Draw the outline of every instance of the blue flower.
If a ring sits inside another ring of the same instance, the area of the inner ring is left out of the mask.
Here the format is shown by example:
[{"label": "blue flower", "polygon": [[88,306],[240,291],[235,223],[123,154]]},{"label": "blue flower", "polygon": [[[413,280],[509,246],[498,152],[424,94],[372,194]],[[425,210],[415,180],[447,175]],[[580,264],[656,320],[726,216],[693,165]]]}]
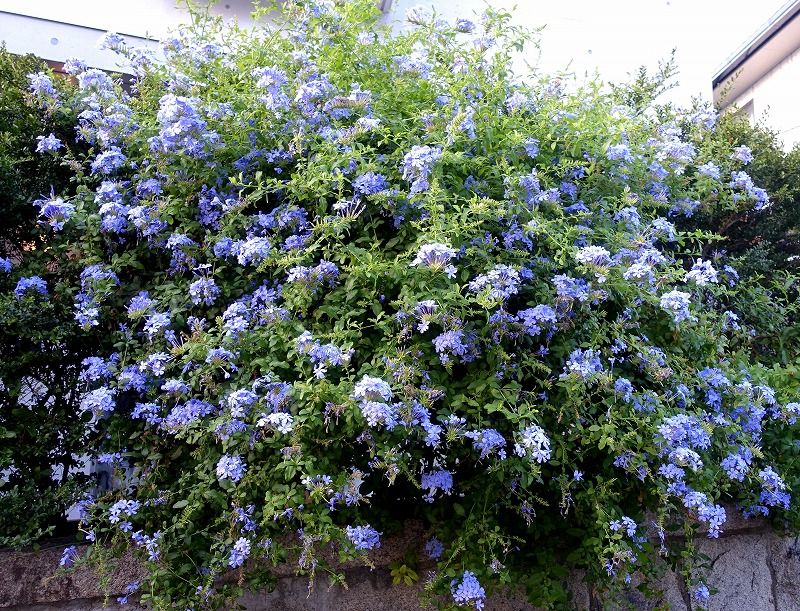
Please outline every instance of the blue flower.
[{"label": "blue flower", "polygon": [[635,539],[636,535],[637,526],[636,522],[627,516],[623,516],[620,520],[614,520],[609,523],[609,526],[612,532],[617,532],[621,530],[624,530],[630,539]]},{"label": "blue flower", "polygon": [[676,447],[669,452],[668,457],[671,462],[682,468],[690,468],[691,470],[696,472],[703,468],[703,463],[701,458],[697,452],[687,447]]},{"label": "blue flower", "polygon": [[707,609],[710,598],[710,590],[704,582],[701,582],[691,590],[691,594],[692,600],[697,604],[700,609]]},{"label": "blue flower", "polygon": [[540,463],[546,462],[551,457],[550,441],[543,428],[535,424],[531,424],[519,432],[514,448],[515,454],[520,457],[526,457],[533,461]]},{"label": "blue flower", "polygon": [[576,261],[585,265],[592,265],[602,267],[607,266],[611,264],[611,253],[606,249],[599,246],[586,246],[578,250],[575,256]]},{"label": "blue flower", "polygon": [[249,540],[241,536],[234,544],[229,557],[228,566],[232,568],[237,568],[243,565],[245,561],[249,556],[251,552],[251,544]]},{"label": "blue flower", "polygon": [[380,533],[368,524],[364,526],[346,526],[346,535],[355,548],[360,551],[369,550],[380,547]]},{"label": "blue flower", "polygon": [[560,377],[564,378],[571,374],[574,374],[581,378],[586,379],[595,374],[603,371],[603,367],[599,353],[592,349],[586,349],[576,348],[570,355],[565,365],[564,370]]},{"label": "blue flower", "polygon": [[385,176],[372,172],[368,172],[357,177],[353,182],[353,189],[356,194],[361,195],[373,195],[387,190],[389,185]]},{"label": "blue flower", "polygon": [[165,312],[157,312],[147,316],[143,329],[149,340],[152,341],[154,337],[164,332],[171,324],[169,313]]},{"label": "blue flower", "polygon": [[291,268],[288,273],[286,281],[300,284],[304,286],[313,293],[317,292],[321,288],[325,285],[329,288],[334,287],[339,275],[339,269],[334,263],[323,260],[314,267],[298,266]]},{"label": "blue flower", "polygon": [[63,70],[68,74],[75,75],[86,70],[87,66],[86,62],[78,58],[71,57],[66,59],[63,66]]},{"label": "blue flower", "polygon": [[527,96],[518,90],[514,90],[511,94],[508,95],[505,101],[506,108],[509,114],[512,114],[521,109],[529,109],[533,107],[531,99]]},{"label": "blue flower", "polygon": [[84,412],[90,412],[97,418],[114,411],[116,404],[115,397],[116,393],[115,389],[104,386],[86,393],[81,400],[80,405],[80,409]]},{"label": "blue flower", "polygon": [[156,563],[160,558],[160,550],[159,541],[162,535],[161,530],[154,533],[152,537],[145,534],[140,531],[136,531],[131,536],[131,538],[138,547],[143,547],[147,551],[149,560]]},{"label": "blue flower", "polygon": [[62,554],[59,564],[63,567],[68,568],[73,566],[79,557],[76,545],[72,545],[65,548]]},{"label": "blue flower", "polygon": [[502,264],[498,264],[491,270],[485,274],[479,275],[469,283],[469,290],[476,293],[480,293],[486,290],[489,298],[497,300],[505,300],[518,293],[519,287],[521,281],[519,273],[514,268]]},{"label": "blue flower", "polygon": [[455,28],[458,32],[465,33],[469,33],[473,32],[476,26],[473,22],[468,19],[464,18],[457,18],[455,24]]},{"label": "blue flower", "polygon": [[107,32],[101,36],[97,43],[97,48],[103,50],[107,49],[117,51],[121,50],[125,45],[124,39],[118,34],[114,32]]},{"label": "blue flower", "polygon": [[659,217],[652,221],[649,228],[654,237],[662,239],[667,242],[671,242],[675,241],[677,234],[675,226],[667,220]]},{"label": "blue flower", "polygon": [[387,430],[391,430],[397,425],[398,417],[397,408],[393,405],[377,401],[361,401],[360,406],[361,412],[370,427],[376,427],[382,424]]},{"label": "blue flower", "polygon": [[381,379],[365,375],[355,386],[352,395],[355,400],[372,401],[376,401],[381,400],[386,401],[390,401],[392,397],[392,390],[388,383]]},{"label": "blue flower", "polygon": [[86,357],[81,363],[83,368],[79,376],[80,380],[86,382],[94,382],[110,378],[112,375],[112,367],[115,362],[115,354],[107,361],[99,357]]},{"label": "blue flower", "polygon": [[718,114],[713,108],[706,108],[696,111],[690,118],[691,122],[696,125],[700,125],[707,130],[711,130],[716,124],[718,118]]},{"label": "blue flower", "polygon": [[140,581],[135,581],[128,584],[125,589],[125,594],[116,598],[119,605],[124,605],[128,604],[129,596],[135,593],[140,587]]},{"label": "blue flower", "polygon": [[190,285],[189,290],[190,298],[194,304],[198,304],[203,303],[207,305],[212,305],[220,293],[220,289],[216,284],[213,278],[199,278]]},{"label": "blue flower", "polygon": [[627,206],[622,208],[614,214],[614,220],[619,223],[623,223],[634,230],[641,225],[641,219],[639,211],[635,206]]},{"label": "blue flower", "polygon": [[540,150],[540,143],[538,139],[531,137],[526,139],[523,143],[526,153],[531,159],[535,159],[538,155]]},{"label": "blue flower", "polygon": [[168,353],[158,352],[147,356],[145,360],[139,365],[140,371],[145,372],[149,372],[156,376],[160,376],[164,374],[166,370],[166,365],[173,359]]},{"label": "blue flower", "polygon": [[615,392],[621,396],[624,401],[630,402],[633,396],[634,388],[632,383],[628,379],[624,378],[618,378],[615,382],[614,388]]},{"label": "blue flower", "polygon": [[110,174],[123,166],[127,158],[118,147],[112,147],[107,150],[100,153],[91,164],[91,168],[93,175],[98,173],[106,175]]},{"label": "blue flower", "polygon": [[678,447],[685,444],[692,448],[703,449],[709,448],[711,444],[711,436],[696,417],[685,414],[676,414],[676,415],[665,417],[659,426],[658,431],[666,444],[671,447]]},{"label": "blue flower", "polygon": [[635,262],[622,274],[624,279],[635,282],[638,284],[653,284],[656,279],[652,265],[646,262]]},{"label": "blue flower", "polygon": [[161,385],[161,390],[170,395],[181,395],[185,394],[189,392],[189,387],[187,383],[182,380],[168,380]]},{"label": "blue flower", "polygon": [[265,237],[256,236],[248,239],[243,242],[239,243],[237,251],[237,259],[240,265],[245,265],[252,264],[257,265],[269,256],[271,249],[270,241]]},{"label": "blue flower", "polygon": [[751,149],[745,145],[734,147],[731,159],[741,161],[745,165],[746,165],[753,161],[753,155]]},{"label": "blue flower", "polygon": [[446,331],[434,338],[433,343],[436,351],[439,355],[440,361],[444,364],[449,363],[452,356],[457,356],[461,361],[467,363],[476,359],[478,352],[478,348],[474,343],[473,338],[462,330],[452,330]]},{"label": "blue flower", "polygon": [[790,495],[786,491],[786,485],[781,477],[769,466],[759,471],[758,476],[762,486],[760,500],[763,505],[783,507],[784,509],[788,509],[790,505]]},{"label": "blue flower", "polygon": [[33,291],[44,297],[48,297],[48,291],[46,282],[39,276],[21,277],[14,290],[14,293],[17,298],[21,298],[30,291]]},{"label": "blue flower", "polygon": [[563,299],[571,300],[575,300],[583,302],[588,300],[590,296],[590,287],[587,281],[581,278],[577,279],[566,275],[561,274],[553,277],[553,281],[555,285],[558,296]]},{"label": "blue flower", "polygon": [[436,311],[438,306],[434,300],[425,300],[424,301],[418,302],[413,311],[414,315],[419,321],[417,328],[419,332],[423,333],[427,331],[431,322],[435,320]]},{"label": "blue flower", "polygon": [[150,149],[155,152],[180,153],[189,157],[200,158],[205,157],[209,149],[218,145],[220,141],[219,135],[215,132],[209,130],[207,123],[200,114],[197,108],[200,102],[197,98],[178,96],[170,93],[163,96],[159,101],[159,109],[157,115],[157,119],[161,126],[160,132],[149,140]]},{"label": "blue flower", "polygon": [[752,459],[752,453],[748,448],[743,448],[737,453],[733,453],[726,456],[721,463],[721,467],[726,473],[730,479],[742,482],[747,474],[749,470]]},{"label": "blue flower", "polygon": [[110,506],[108,511],[109,517],[109,522],[112,524],[117,524],[121,522],[122,518],[131,518],[135,516],[141,507],[141,502],[136,500],[127,500],[123,499],[114,503]]},{"label": "blue flower", "polygon": [[706,503],[700,505],[697,509],[698,519],[706,523],[709,529],[708,538],[717,538],[721,532],[720,527],[726,522],[727,518],[726,511],[722,506],[717,504]]},{"label": "blue flower", "polygon": [[284,91],[284,86],[289,82],[285,72],[276,66],[271,67],[257,68],[252,71],[252,76],[257,78],[256,86],[265,92],[259,96],[259,99],[269,110],[276,111],[285,109],[289,107],[290,101],[287,95]]},{"label": "blue flower", "polygon": [[411,262],[410,266],[418,266],[422,265],[431,269],[444,271],[450,279],[456,275],[456,268],[449,262],[457,256],[457,252],[450,247],[439,243],[434,243],[421,246],[414,260]]},{"label": "blue flower", "polygon": [[250,410],[248,409],[258,401],[258,395],[251,391],[245,389],[233,391],[227,398],[227,403],[231,416],[235,418],[244,418]]},{"label": "blue flower", "polygon": [[698,259],[694,264],[691,270],[686,275],[687,282],[692,281],[699,286],[704,286],[709,283],[717,283],[717,272],[713,267],[710,261],[706,261]]},{"label": "blue flower", "polygon": [[397,67],[400,73],[410,75],[417,76],[420,78],[425,79],[429,76],[432,66],[425,54],[419,51],[415,51],[407,55],[399,56],[394,58]]},{"label": "blue flower", "polygon": [[365,208],[363,201],[359,199],[353,199],[351,200],[338,200],[333,206],[333,208],[341,217],[353,219],[358,217],[362,213]]},{"label": "blue flower", "polygon": [[697,167],[698,173],[716,180],[720,180],[720,169],[717,165],[712,162],[708,162]]},{"label": "blue flower", "polygon": [[444,544],[435,537],[433,537],[427,541],[424,548],[427,555],[433,560],[438,560],[444,552]]},{"label": "blue flower", "polygon": [[148,291],[142,291],[132,298],[131,299],[127,308],[127,313],[130,319],[137,319],[150,312],[157,302],[150,298]]},{"label": "blue flower", "polygon": [[658,129],[664,134],[666,140],[654,142],[657,150],[656,156],[659,161],[672,161],[669,167],[672,167],[680,172],[683,165],[692,161],[696,152],[694,145],[680,140],[680,130],[670,127],[662,127]]},{"label": "blue flower", "polygon": [[294,419],[292,415],[282,412],[276,412],[269,414],[262,414],[257,423],[258,426],[274,429],[276,431],[283,434],[287,434],[291,433],[294,427]]},{"label": "blue flower", "polygon": [[429,188],[429,184],[428,179],[432,171],[433,165],[442,157],[442,149],[431,147],[427,145],[419,146],[415,145],[404,157],[401,169],[403,179],[411,183],[411,194],[414,194],[425,191]]},{"label": "blue flower", "polygon": [[690,294],[676,290],[673,290],[662,295],[660,299],[660,307],[671,314],[675,323],[679,323],[687,320],[691,321],[696,319],[689,310],[690,300]]},{"label": "blue flower", "polygon": [[180,427],[189,425],[203,417],[217,412],[216,408],[209,403],[198,399],[193,398],[182,404],[178,404],[173,407],[164,419],[162,426],[164,430],[174,433],[178,431]]},{"label": "blue flower", "polygon": [[58,96],[51,78],[43,72],[36,73],[32,73],[27,75],[30,91],[40,98],[48,98],[56,100]]},{"label": "blue flower", "polygon": [[[769,198],[765,190],[755,186],[750,176],[745,171],[735,171],[731,173],[731,180],[729,184],[733,189],[737,189],[745,192],[746,196],[756,200],[755,207],[757,211],[766,208],[769,204]],[[737,201],[743,197],[740,193],[734,193],[733,200]]]},{"label": "blue flower", "polygon": [[688,198],[680,198],[673,201],[669,211],[669,216],[672,216],[680,214],[687,218],[691,218],[696,210],[701,205],[700,201]]},{"label": "blue flower", "polygon": [[244,476],[246,470],[246,466],[240,456],[224,454],[219,460],[216,467],[216,473],[219,480],[229,479],[235,483],[241,480]]},{"label": "blue flower", "polygon": [[221,348],[216,348],[209,350],[205,362],[214,366],[222,366],[226,365],[231,366],[235,356],[231,351]]},{"label": "blue flower", "polygon": [[320,379],[326,376],[328,366],[332,366],[337,367],[349,364],[353,350],[344,351],[332,344],[321,344],[318,340],[314,339],[310,332],[305,331],[295,340],[297,351],[301,354],[307,354],[315,365],[314,370],[315,377]]},{"label": "blue flower", "polygon": [[480,611],[484,608],[486,594],[484,589],[480,584],[474,573],[470,571],[465,571],[462,576],[460,582],[457,578],[451,581],[451,593],[456,604],[460,606],[471,605],[477,610]]},{"label": "blue flower", "polygon": [[452,492],[453,482],[452,473],[447,470],[442,469],[423,473],[421,474],[421,486],[423,490],[427,490],[427,493],[422,497],[428,502],[432,502],[437,491],[441,491],[443,494],[448,495]]},{"label": "blue flower", "polygon": [[622,144],[610,145],[606,151],[606,157],[610,160],[614,161],[619,160],[625,162],[631,162],[633,159],[630,148],[627,144],[621,143]]},{"label": "blue flower", "polygon": [[526,203],[532,206],[540,201],[541,187],[538,175],[535,169],[532,169],[529,174],[520,177],[518,182],[520,187],[522,187],[524,191],[524,199]]},{"label": "blue flower", "polygon": [[501,460],[506,459],[506,452],[505,448],[507,444],[503,436],[496,429],[482,429],[484,430],[469,431],[465,433],[465,437],[472,439],[474,448],[481,451],[480,459],[486,458],[490,454],[496,451]]},{"label": "blue flower", "polygon": [[37,136],[37,143],[36,152],[40,153],[57,151],[64,146],[61,141],[52,133],[47,136]]},{"label": "blue flower", "polygon": [[517,313],[516,318],[523,327],[526,333],[531,336],[536,336],[540,334],[545,330],[553,328],[557,322],[557,316],[555,310],[551,307],[547,305],[538,305],[533,308],[522,310]]}]

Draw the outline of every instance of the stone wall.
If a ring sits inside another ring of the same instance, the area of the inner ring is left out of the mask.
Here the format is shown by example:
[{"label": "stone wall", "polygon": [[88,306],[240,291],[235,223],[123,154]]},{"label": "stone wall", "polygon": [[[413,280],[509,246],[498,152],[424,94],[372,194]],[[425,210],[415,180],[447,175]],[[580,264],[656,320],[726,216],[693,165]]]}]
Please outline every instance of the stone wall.
[{"label": "stone wall", "polygon": [[[800,538],[781,537],[762,522],[738,520],[730,525],[720,539],[698,539],[698,548],[712,560],[709,584],[719,590],[711,601],[711,611],[800,611]],[[121,608],[115,599],[129,582],[137,578],[140,569],[132,558],[123,558],[116,572],[105,586],[101,586],[97,575],[85,567],[65,575],[54,576],[63,550],[62,546],[36,552],[0,552],[0,608],[18,611],[92,611]],[[376,568],[353,566],[346,568],[348,588],[328,588],[326,583],[318,582],[310,592],[307,579],[294,576],[288,568],[281,572],[274,592],[249,593],[239,601],[249,611],[413,611],[421,608],[417,596],[423,584],[419,583],[412,587],[392,585],[388,567],[397,551],[408,548],[402,543],[394,546],[388,540],[374,559]],[[693,611],[689,596],[678,575],[668,574],[661,585],[665,595],[657,599],[643,600],[635,591],[629,594],[625,603],[641,610],[662,609]],[[575,609],[596,611],[604,606],[575,573],[570,577],[570,585]],[[521,596],[506,592],[487,601],[486,611],[535,611]],[[413,531],[401,539],[420,540],[419,532]],[[138,609],[136,605],[127,605],[126,609]],[[423,579],[425,566],[420,569]]]}]

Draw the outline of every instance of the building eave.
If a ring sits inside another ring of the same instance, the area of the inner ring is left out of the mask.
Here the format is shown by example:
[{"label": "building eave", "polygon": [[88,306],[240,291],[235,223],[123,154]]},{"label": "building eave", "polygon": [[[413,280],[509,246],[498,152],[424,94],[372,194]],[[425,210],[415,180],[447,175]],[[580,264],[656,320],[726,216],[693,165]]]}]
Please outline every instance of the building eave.
[{"label": "building eave", "polygon": [[[788,28],[800,27],[800,0],[790,0],[753,36],[728,59],[712,78],[712,87],[717,98],[720,87],[729,81],[753,59],[757,56],[765,56],[755,69],[755,73],[750,75],[748,80],[755,82],[781,61],[787,54],[787,44],[778,44],[782,39],[781,34],[786,32]],[[794,47],[790,52],[800,46],[800,37],[793,43]],[[771,54],[773,57],[765,57]]]}]

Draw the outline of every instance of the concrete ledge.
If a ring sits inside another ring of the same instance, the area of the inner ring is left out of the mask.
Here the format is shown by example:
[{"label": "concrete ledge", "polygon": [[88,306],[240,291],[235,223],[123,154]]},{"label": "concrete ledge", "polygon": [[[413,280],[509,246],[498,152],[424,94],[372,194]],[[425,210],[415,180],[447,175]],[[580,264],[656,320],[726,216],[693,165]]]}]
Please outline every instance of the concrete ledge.
[{"label": "concrete ledge", "polygon": [[[698,550],[710,558],[711,568],[707,585],[720,591],[711,600],[710,611],[800,611],[800,538],[781,537],[759,521],[743,521],[741,525],[731,523],[725,537],[718,539],[697,538]],[[249,611],[414,611],[422,609],[418,599],[428,567],[418,567],[421,580],[412,586],[392,586],[388,566],[414,542],[422,541],[419,525],[409,525],[408,532],[394,540],[389,539],[373,558],[376,569],[351,564],[344,567],[348,586],[330,588],[322,577],[309,592],[307,578],[292,575],[290,567],[281,567],[274,592],[249,592],[238,601]],[[127,584],[141,577],[141,566],[131,557],[123,557],[117,569],[107,582],[101,585],[99,577],[91,568],[82,567],[65,575],[55,575],[64,545],[37,552],[0,551],[0,608],[18,611],[96,611],[103,609],[142,609],[135,605],[119,606],[115,601]],[[621,608],[642,610],[667,609],[678,611],[695,611],[680,575],[668,571],[660,585],[664,595],[646,600],[635,590],[628,591],[621,601],[605,601],[605,608]],[[580,571],[574,571],[568,581],[575,609],[594,610],[604,608],[584,582]],[[536,611],[521,594],[507,592],[487,600],[486,611]]]}]

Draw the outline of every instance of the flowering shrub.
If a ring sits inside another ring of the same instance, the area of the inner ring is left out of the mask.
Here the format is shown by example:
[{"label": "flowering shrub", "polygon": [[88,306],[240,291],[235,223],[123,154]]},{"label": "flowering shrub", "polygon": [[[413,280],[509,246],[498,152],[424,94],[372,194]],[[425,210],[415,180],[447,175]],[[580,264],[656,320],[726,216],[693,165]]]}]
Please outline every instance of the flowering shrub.
[{"label": "flowering shrub", "polygon": [[[747,369],[750,336],[725,305],[736,292],[737,272],[720,257],[701,257],[708,234],[678,231],[672,221],[711,199],[764,208],[769,197],[746,177],[746,155],[715,144],[713,111],[656,115],[625,104],[618,92],[512,72],[514,52],[529,40],[500,12],[447,24],[420,10],[409,15],[416,27],[397,37],[373,31],[373,2],[288,4],[277,26],[250,31],[201,20],[164,41],[162,60],[111,35],[103,41],[130,61],[137,76],[132,96],[104,73],[72,64],[83,97],[77,136],[92,147],[84,157],[65,151],[79,191],[43,217],[58,248],[86,264],[75,286],[53,288],[25,278],[24,299],[72,298],[76,322],[90,336],[114,327],[114,349],[86,362],[81,408],[104,439],[103,456],[127,474],[123,488],[83,502],[83,530],[90,541],[138,550],[152,570],[142,598],[160,608],[212,607],[269,578],[269,562],[290,561],[308,575],[329,567],[322,551],[332,546],[345,558],[367,558],[402,517],[419,517],[435,535],[423,547],[438,564],[428,589],[444,604],[480,609],[496,584],[518,582],[541,604],[565,603],[559,565],[583,565],[590,579],[615,587],[647,575],[659,554],[682,565],[697,600],[707,600],[709,591],[667,534],[702,527],[711,538],[725,530],[728,506],[747,515],[790,515],[792,473],[781,473],[759,447],[762,434],[794,429],[798,407]],[[56,103],[43,77],[31,85],[43,103]],[[223,576],[233,568],[240,572],[235,584]]]}]

